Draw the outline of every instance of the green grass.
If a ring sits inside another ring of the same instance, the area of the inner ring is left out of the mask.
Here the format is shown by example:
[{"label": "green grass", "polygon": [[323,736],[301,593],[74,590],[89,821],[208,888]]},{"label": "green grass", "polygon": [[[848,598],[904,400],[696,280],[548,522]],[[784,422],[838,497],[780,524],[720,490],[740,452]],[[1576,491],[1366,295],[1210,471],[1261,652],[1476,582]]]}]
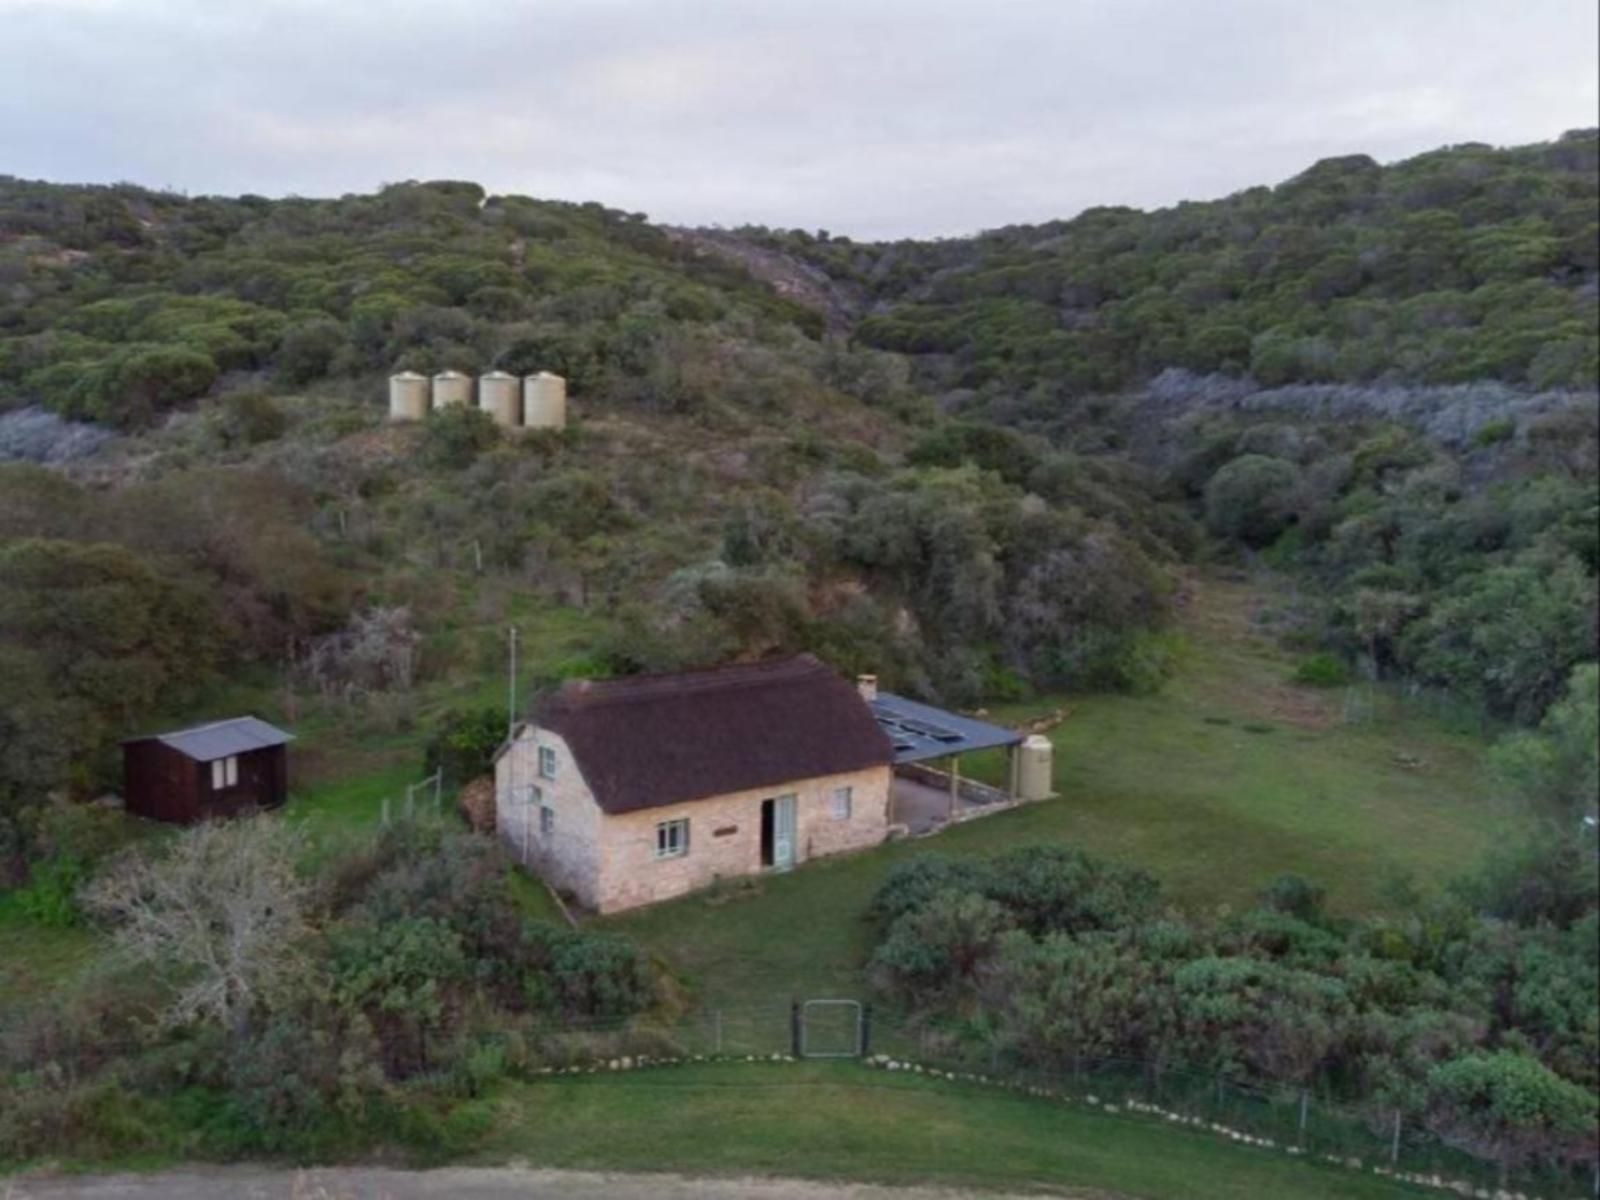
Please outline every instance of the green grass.
[{"label": "green grass", "polygon": [[499,1118],[477,1157],[485,1161],[523,1160],[544,1167],[644,1171],[679,1171],[695,1175],[772,1174],[782,1176],[1014,1188],[1070,1188],[1152,1200],[1220,1200],[1245,1197],[1391,1198],[1418,1194],[1399,1185],[1137,1118],[1023,1097],[987,1088],[884,1073],[853,1064],[713,1064],[569,1077],[506,1087],[491,1102]]},{"label": "green grass", "polygon": [[11,1001],[20,1001],[59,984],[79,972],[92,961],[100,947],[100,939],[90,930],[77,927],[58,927],[39,924],[23,912],[14,893],[0,892],[0,1007]]},{"label": "green grass", "polygon": [[[861,994],[860,969],[871,939],[860,916],[891,863],[920,852],[990,853],[1018,845],[1059,842],[1151,870],[1174,901],[1187,906],[1243,905],[1277,874],[1293,870],[1324,885],[1334,908],[1349,913],[1384,910],[1387,882],[1403,874],[1431,884],[1469,867],[1508,823],[1483,770],[1483,740],[1453,733],[1414,709],[1391,703],[1377,723],[1354,726],[1340,720],[1340,694],[1290,684],[1292,659],[1247,623],[1259,595],[1243,584],[1210,583],[1185,614],[1190,649],[1171,683],[1159,695],[1067,697],[993,713],[1007,720],[1065,705],[1071,713],[1050,735],[1056,747],[1055,780],[1059,798],[953,827],[935,837],[808,865],[788,875],[763,877],[755,893],[714,906],[697,895],[606,920],[605,924],[632,934],[675,965],[708,1006],[763,1004],[790,995]],[[999,782],[1004,775],[1001,756],[972,755],[962,768]]]}]

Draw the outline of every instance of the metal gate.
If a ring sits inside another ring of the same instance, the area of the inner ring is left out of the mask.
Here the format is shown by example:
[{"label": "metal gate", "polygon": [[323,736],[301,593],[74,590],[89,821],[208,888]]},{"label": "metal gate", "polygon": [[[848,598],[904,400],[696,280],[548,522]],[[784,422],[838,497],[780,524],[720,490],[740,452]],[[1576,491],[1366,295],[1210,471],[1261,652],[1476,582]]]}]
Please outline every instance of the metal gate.
[{"label": "metal gate", "polygon": [[865,1017],[862,1003],[851,999],[814,999],[805,1001],[797,1006],[795,1014],[795,1053],[802,1058],[850,1058],[862,1056],[865,1051]]}]

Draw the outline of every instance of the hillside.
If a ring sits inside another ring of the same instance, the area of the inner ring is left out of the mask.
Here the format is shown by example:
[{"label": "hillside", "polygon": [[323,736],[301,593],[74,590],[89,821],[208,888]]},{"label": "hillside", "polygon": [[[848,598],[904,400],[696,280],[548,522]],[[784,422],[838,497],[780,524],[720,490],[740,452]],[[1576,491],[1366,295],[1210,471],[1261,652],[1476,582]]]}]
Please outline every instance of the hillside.
[{"label": "hillside", "polygon": [[[582,1128],[726,1121],[726,1078],[758,1079],[752,1063],[651,1071],[663,1084],[545,1076],[619,1055],[681,1058],[761,1011],[763,1057],[789,1047],[794,996],[870,997],[906,1053],[1098,1089],[1103,1079],[1212,1118],[1243,1097],[1282,1134],[1314,1093],[1329,1152],[1560,1185],[1591,1174],[1596,1031],[1592,828],[1600,518],[1596,457],[1595,134],[1517,150],[1455,147],[1391,166],[1341,158],[1276,187],[1153,213],[1114,210],[952,241],[867,245],[791,232],[668,229],[620,210],[502,195],[444,180],[325,200],[203,197],[0,179],[0,662],[0,1135],[0,1164],[174,1158],[505,1155],[528,1143],[568,1166],[652,1165],[616,1141],[526,1142],[549,1096]],[[506,733],[507,627],[518,629],[518,701],[563,681],[807,651],[900,691],[1018,721],[1054,712],[1055,799],[914,839],[573,926],[497,841],[402,803],[422,775],[481,776]],[[91,803],[119,782],[117,740],[167,724],[250,711],[293,727],[289,819],[210,823],[180,835]],[[1020,1098],[1046,1182],[1186,1196],[1323,1169],[1180,1132],[1196,1170],[1157,1170],[1165,1124],[1062,1115]],[[560,372],[574,416],[565,430],[507,434],[471,408],[388,421],[390,371]],[[805,1172],[972,1179],[983,1139],[954,1140],[925,1172],[899,1135],[857,1143]],[[831,1134],[823,1120],[794,1137],[764,1120],[728,1129],[726,1169],[782,1169]],[[937,1123],[1023,1112],[930,1079],[895,1099]],[[207,989],[217,957],[172,958],[171,928],[214,934],[250,917],[233,984]],[[204,920],[143,930],[163,953],[124,959],[140,905],[212,905],[261,879],[262,891]],[[864,1107],[881,1081],[807,1065],[794,1078]],[[1104,1122],[1122,1150],[1086,1155]],[[1401,1186],[1348,1174],[1350,1195]],[[695,1167],[687,1142],[662,1161]]]},{"label": "hillside", "polygon": [[875,305],[858,330],[865,343],[912,353],[933,388],[1067,396],[1124,389],[1173,366],[1199,373],[1248,374],[1261,384],[1503,381],[1537,389],[1594,388],[1597,366],[1595,279],[1600,251],[1600,130],[1571,131],[1552,143],[1504,149],[1479,144],[1450,147],[1383,167],[1364,154],[1325,160],[1275,187],[1255,187],[1223,199],[1158,210],[1093,208],[1072,219],[929,242],[860,243],[798,232],[743,231],[752,241],[785,251],[865,290]]}]

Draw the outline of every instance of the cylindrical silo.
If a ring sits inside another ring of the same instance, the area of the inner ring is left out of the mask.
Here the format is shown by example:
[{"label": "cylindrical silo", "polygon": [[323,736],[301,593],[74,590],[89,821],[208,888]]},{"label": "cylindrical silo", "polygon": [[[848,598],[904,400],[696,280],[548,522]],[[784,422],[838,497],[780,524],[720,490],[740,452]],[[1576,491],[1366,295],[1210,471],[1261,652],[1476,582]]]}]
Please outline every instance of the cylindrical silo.
[{"label": "cylindrical silo", "polygon": [[471,376],[452,370],[447,370],[434,375],[432,381],[432,405],[434,409],[470,403],[472,395],[472,380]]},{"label": "cylindrical silo", "polygon": [[566,380],[561,376],[542,371],[524,378],[523,385],[523,425],[527,428],[563,429],[566,423]]},{"label": "cylindrical silo", "polygon": [[503,427],[518,427],[521,418],[520,385],[516,376],[500,371],[494,371],[478,377],[478,399],[480,408],[489,414],[496,424]]},{"label": "cylindrical silo", "polygon": [[389,376],[389,415],[391,420],[419,420],[426,416],[429,406],[429,380],[423,375],[408,370]]},{"label": "cylindrical silo", "polygon": [[1018,795],[1021,800],[1041,800],[1053,795],[1053,746],[1049,739],[1041,735],[1035,734],[1025,738],[1018,749]]}]

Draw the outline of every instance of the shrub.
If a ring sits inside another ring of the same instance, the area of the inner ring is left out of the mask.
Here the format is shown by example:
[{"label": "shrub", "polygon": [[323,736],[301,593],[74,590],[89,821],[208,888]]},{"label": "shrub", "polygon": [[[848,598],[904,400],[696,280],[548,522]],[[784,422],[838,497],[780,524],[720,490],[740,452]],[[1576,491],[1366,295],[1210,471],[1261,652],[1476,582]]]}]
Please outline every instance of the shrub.
[{"label": "shrub", "polygon": [[1207,484],[1204,497],[1207,522],[1213,533],[1256,547],[1266,546],[1281,534],[1291,520],[1292,499],[1298,475],[1293,465],[1283,460],[1262,455],[1244,455],[1227,464]]},{"label": "shrub", "polygon": [[991,880],[991,869],[982,859],[952,857],[938,853],[925,853],[899,862],[891,867],[869,905],[868,916],[881,927],[887,927],[902,917],[924,906],[936,895],[946,892],[985,892]]},{"label": "shrub", "polygon": [[1351,681],[1351,673],[1346,663],[1334,654],[1324,652],[1315,654],[1303,660],[1297,667],[1293,675],[1294,682],[1304,685],[1319,687],[1343,687]]},{"label": "shrub", "polygon": [[1159,894],[1159,883],[1144,871],[1101,861],[1076,850],[1058,846],[1022,846],[991,859],[985,893],[1004,907],[1021,927],[1037,935],[1053,932],[1074,934],[1123,928],[1141,922],[1153,909]]},{"label": "shrub", "polygon": [[452,406],[431,414],[424,424],[418,455],[423,465],[434,470],[461,470],[471,465],[481,452],[494,445],[499,439],[499,431],[488,414],[478,409],[465,406]]},{"label": "shrub", "polygon": [[943,891],[896,920],[872,957],[869,968],[880,987],[912,1003],[925,1004],[940,997],[966,993],[975,985],[979,971],[997,949],[1002,934],[1014,924],[1011,915],[997,902],[974,892]]},{"label": "shrub", "polygon": [[427,776],[442,770],[445,786],[457,786],[492,771],[494,755],[507,736],[506,715],[502,708],[453,709],[440,717],[424,749],[423,771]]},{"label": "shrub", "polygon": [[88,874],[84,861],[73,855],[59,853],[32,865],[28,884],[17,892],[17,902],[24,913],[38,923],[55,927],[65,927],[79,924],[83,918],[77,899],[78,892]]},{"label": "shrub", "polygon": [[530,981],[534,999],[570,1017],[619,1018],[645,1010],[655,999],[655,990],[648,963],[636,945],[621,935],[586,933],[551,925],[529,924],[526,935],[534,958],[542,963],[542,973]]},{"label": "shrub", "polygon": [[245,389],[227,393],[222,399],[216,419],[216,426],[224,445],[233,448],[252,446],[276,439],[284,433],[288,424],[287,416],[274,400],[264,392],[256,389]]},{"label": "shrub", "polygon": [[276,361],[278,375],[289,385],[298,386],[325,376],[336,357],[346,344],[345,328],[341,323],[330,318],[317,318],[291,327],[284,333]]}]

